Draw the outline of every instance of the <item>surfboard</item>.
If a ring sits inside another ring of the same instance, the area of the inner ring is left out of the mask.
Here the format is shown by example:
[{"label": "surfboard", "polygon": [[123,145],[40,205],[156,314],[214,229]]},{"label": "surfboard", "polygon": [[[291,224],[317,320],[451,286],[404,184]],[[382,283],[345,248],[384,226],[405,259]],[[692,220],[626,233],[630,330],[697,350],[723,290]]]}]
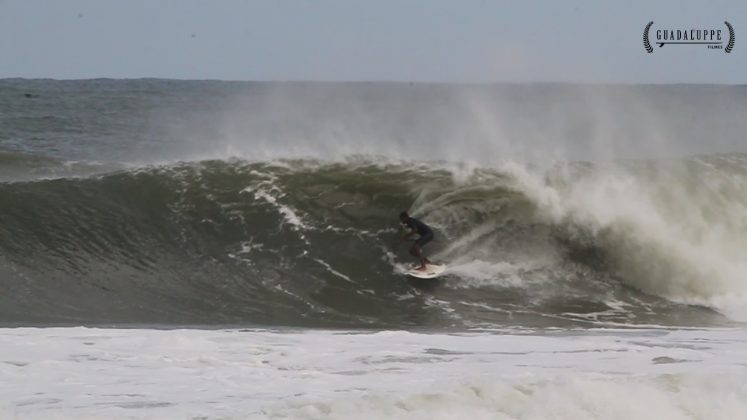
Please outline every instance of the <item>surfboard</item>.
[{"label": "surfboard", "polygon": [[409,268],[407,268],[404,272],[405,275],[421,279],[432,279],[443,273],[446,269],[446,264],[427,264],[425,270],[417,270],[417,266],[413,266]]}]

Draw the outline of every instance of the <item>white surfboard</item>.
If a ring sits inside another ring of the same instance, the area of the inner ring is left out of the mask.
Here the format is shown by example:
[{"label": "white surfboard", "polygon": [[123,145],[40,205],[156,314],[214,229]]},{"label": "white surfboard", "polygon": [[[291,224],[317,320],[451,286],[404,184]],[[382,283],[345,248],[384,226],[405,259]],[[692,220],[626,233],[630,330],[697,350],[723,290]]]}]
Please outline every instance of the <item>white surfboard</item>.
[{"label": "white surfboard", "polygon": [[446,264],[427,264],[425,270],[417,270],[418,266],[416,265],[409,268],[404,271],[405,275],[422,279],[432,279],[443,273],[446,269]]}]

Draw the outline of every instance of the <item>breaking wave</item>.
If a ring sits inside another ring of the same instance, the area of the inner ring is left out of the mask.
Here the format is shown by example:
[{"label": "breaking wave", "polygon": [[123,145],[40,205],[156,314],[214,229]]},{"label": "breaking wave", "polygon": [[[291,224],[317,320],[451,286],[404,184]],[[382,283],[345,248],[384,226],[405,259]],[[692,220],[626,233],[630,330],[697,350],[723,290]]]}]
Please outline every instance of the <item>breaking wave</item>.
[{"label": "breaking wave", "polygon": [[[138,168],[77,177],[7,181],[0,184],[0,282],[5,292],[0,298],[0,321],[6,324],[51,323],[124,323],[378,327],[455,327],[605,325],[721,325],[747,319],[747,256],[747,155],[731,154],[672,160],[562,164],[546,170],[512,162],[490,169],[440,162],[395,162],[353,157],[337,162],[302,160],[255,162],[226,159]],[[450,266],[446,276],[430,283],[407,280],[397,272],[397,265],[409,260],[405,248],[394,246],[400,232],[396,214],[405,208],[436,228],[436,240],[425,250]]]}]

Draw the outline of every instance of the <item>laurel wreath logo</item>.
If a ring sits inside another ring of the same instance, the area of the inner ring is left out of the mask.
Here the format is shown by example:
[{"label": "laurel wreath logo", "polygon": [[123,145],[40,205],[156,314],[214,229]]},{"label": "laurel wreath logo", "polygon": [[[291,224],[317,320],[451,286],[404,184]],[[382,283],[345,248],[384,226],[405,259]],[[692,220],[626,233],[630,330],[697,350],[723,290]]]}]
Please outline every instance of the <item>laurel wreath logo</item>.
[{"label": "laurel wreath logo", "polygon": [[724,22],[727,27],[729,31],[729,41],[726,47],[725,48],[725,53],[730,53],[732,50],[734,46],[735,40],[735,33],[733,28],[731,24],[727,21]]},{"label": "laurel wreath logo", "polygon": [[[727,44],[724,48],[725,53],[731,53],[734,47],[735,41],[735,32],[733,27],[728,21],[724,21],[729,33],[729,40]],[[649,36],[650,29],[654,22],[655,21],[650,21],[645,27],[643,33],[643,45],[647,53],[652,53],[654,49],[651,45],[650,41]],[[659,47],[661,47],[666,43],[663,42],[659,43]],[[712,44],[721,44],[720,42]],[[720,45],[718,48],[721,49]]]},{"label": "laurel wreath logo", "polygon": [[648,35],[650,27],[652,26],[654,22],[650,21],[646,26],[643,33],[643,43],[644,47],[648,53],[652,53],[653,52],[653,48],[650,44]]}]

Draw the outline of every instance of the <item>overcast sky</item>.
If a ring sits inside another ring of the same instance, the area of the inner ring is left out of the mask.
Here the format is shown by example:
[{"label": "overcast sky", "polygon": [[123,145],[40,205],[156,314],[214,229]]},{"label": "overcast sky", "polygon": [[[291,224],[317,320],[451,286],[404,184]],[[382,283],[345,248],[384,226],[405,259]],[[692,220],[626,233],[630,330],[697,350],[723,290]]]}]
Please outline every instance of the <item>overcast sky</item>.
[{"label": "overcast sky", "polygon": [[[128,78],[151,77],[190,79],[269,80],[488,82],[714,83],[747,83],[747,1],[606,1],[376,0],[277,0],[255,1],[139,0],[0,0],[0,77],[37,78]],[[732,54],[699,46],[668,45],[648,55],[642,45],[643,28],[652,19],[656,26],[674,28],[722,28],[726,34],[725,19],[733,25],[737,40]]]}]

